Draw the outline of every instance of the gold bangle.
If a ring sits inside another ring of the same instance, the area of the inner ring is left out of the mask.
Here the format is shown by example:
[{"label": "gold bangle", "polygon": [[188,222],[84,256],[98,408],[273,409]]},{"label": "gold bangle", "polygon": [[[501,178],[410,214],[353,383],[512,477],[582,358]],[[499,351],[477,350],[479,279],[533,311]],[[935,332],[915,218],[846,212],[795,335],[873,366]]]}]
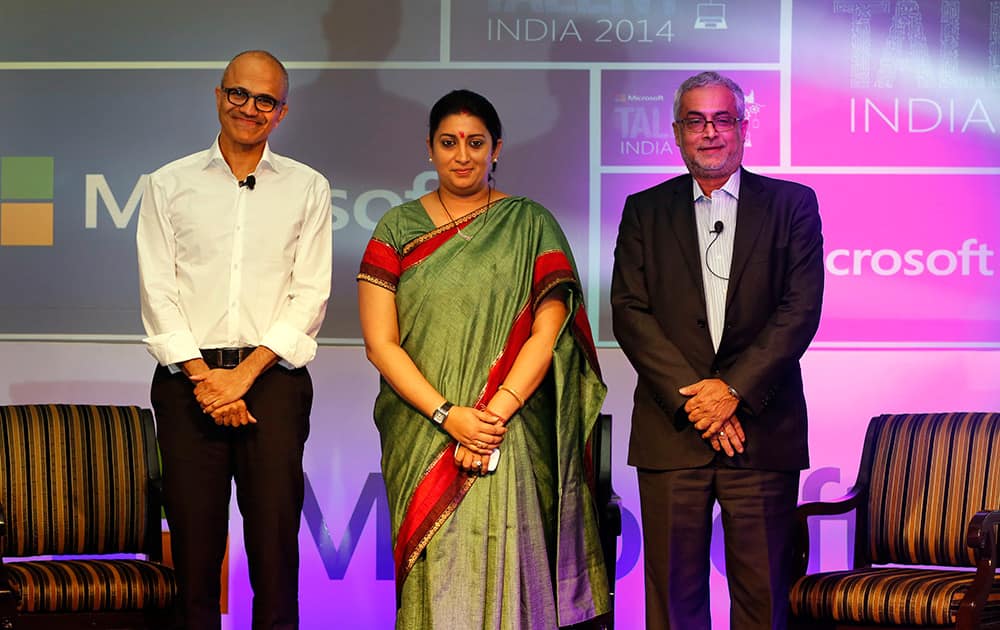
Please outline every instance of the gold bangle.
[{"label": "gold bangle", "polygon": [[508,386],[504,385],[499,385],[498,390],[506,391],[507,392],[516,399],[520,407],[523,407],[525,403],[524,399],[513,389]]}]

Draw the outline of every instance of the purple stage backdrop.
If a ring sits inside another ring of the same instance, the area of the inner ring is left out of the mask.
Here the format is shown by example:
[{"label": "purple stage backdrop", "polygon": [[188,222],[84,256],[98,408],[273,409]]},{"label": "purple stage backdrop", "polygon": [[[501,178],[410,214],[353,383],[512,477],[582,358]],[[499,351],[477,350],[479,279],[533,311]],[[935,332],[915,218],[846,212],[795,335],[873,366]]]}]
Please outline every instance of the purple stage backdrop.
[{"label": "purple stage backdrop", "polygon": [[[437,185],[424,148],[427,109],[446,90],[465,86],[490,96],[503,118],[505,143],[497,176],[500,189],[537,198],[554,212],[568,234],[580,269],[609,392],[604,410],[614,415],[615,486],[626,508],[617,569],[617,627],[642,629],[642,548],[635,474],[625,463],[634,375],[611,333],[608,294],[615,237],[626,196],[684,171],[671,127],[673,90],[687,75],[717,69],[736,79],[746,91],[749,128],[744,161],[750,170],[811,185],[818,194],[825,235],[826,292],[821,330],[802,363],[811,417],[812,466],[802,475],[802,500],[837,497],[853,482],[867,418],[885,412],[1000,409],[1000,259],[1000,0],[372,0],[300,0],[291,8],[249,0],[239,10],[190,0],[161,3],[51,1],[6,3],[0,11],[0,90],[6,97],[0,144],[0,403],[61,402],[148,404],[152,361],[140,346],[134,221],[146,173],[175,158],[208,146],[218,129],[212,91],[228,58],[240,50],[265,47],[287,62],[291,77],[288,115],[273,137],[274,150],[304,161],[329,176],[333,190],[334,290],[313,373],[317,394],[306,458],[307,494],[300,539],[302,627],[392,628],[394,608],[389,522],[371,410],[378,382],[360,347],[354,277],[366,241],[382,212]],[[249,628],[250,600],[240,516],[233,506],[228,629]],[[838,517],[816,522],[811,569],[846,567],[853,521]],[[713,628],[728,628],[728,600],[721,540],[712,549]]]}]

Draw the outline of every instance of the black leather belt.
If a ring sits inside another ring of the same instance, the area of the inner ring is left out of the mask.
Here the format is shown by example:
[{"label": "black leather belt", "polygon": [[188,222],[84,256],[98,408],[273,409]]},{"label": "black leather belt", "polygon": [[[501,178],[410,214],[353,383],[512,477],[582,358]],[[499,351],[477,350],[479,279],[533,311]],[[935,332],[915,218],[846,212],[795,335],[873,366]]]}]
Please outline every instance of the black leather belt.
[{"label": "black leather belt", "polygon": [[232,348],[221,348],[201,349],[200,352],[207,365],[212,369],[225,368],[233,368],[248,357],[255,349],[255,347],[234,347]]}]

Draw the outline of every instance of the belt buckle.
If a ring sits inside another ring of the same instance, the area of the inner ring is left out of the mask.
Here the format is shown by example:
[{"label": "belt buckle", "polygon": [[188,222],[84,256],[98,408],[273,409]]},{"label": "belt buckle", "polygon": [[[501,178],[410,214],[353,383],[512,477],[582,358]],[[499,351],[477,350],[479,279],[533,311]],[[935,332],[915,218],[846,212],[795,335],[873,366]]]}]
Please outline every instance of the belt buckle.
[{"label": "belt buckle", "polygon": [[229,369],[237,367],[241,360],[241,348],[222,348],[219,352],[219,363],[221,368]]},{"label": "belt buckle", "polygon": [[202,356],[211,369],[231,369],[236,367],[254,351],[255,347],[249,347],[209,348],[201,350]]}]

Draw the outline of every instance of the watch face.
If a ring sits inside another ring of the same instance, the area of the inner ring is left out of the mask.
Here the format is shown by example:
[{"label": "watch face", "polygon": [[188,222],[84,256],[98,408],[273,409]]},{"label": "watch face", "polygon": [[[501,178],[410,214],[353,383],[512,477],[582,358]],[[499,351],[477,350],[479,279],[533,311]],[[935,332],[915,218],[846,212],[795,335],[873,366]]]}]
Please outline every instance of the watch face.
[{"label": "watch face", "polygon": [[439,424],[443,424],[443,423],[447,417],[452,405],[451,403],[445,401],[439,408],[435,410],[432,416],[433,421]]}]

